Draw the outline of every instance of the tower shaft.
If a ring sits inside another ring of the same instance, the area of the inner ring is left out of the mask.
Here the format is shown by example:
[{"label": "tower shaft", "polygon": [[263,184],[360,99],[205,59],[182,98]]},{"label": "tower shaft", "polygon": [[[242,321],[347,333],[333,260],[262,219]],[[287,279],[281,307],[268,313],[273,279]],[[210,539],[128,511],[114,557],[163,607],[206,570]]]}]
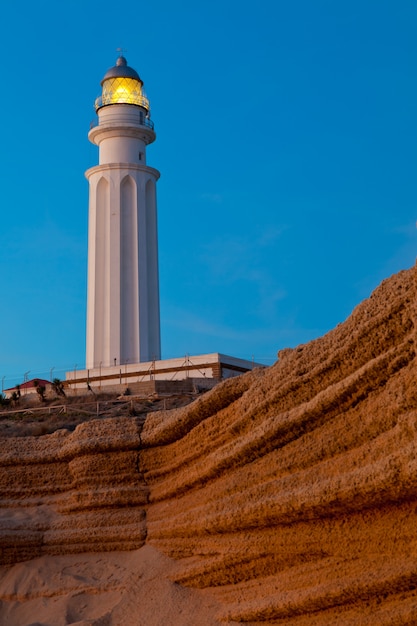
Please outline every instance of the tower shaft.
[{"label": "tower shaft", "polygon": [[[125,103],[118,100],[98,109],[98,125],[90,129],[89,140],[99,146],[99,165],[86,171],[86,176],[89,181],[89,220],[86,367],[93,368],[160,359],[160,332],[156,187],[159,171],[146,165],[146,146],[156,138],[146,109],[134,103]],[[105,77],[103,87],[104,95],[106,81]]]}]

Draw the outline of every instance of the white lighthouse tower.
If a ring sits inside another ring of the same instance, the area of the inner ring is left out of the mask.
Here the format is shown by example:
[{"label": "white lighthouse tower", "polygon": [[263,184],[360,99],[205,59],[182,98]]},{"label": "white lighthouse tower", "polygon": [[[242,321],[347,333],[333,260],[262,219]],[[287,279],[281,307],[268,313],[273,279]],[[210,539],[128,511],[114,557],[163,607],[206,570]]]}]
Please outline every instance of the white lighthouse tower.
[{"label": "white lighthouse tower", "polygon": [[95,102],[99,123],[90,130],[88,139],[99,147],[99,165],[87,170],[86,176],[89,181],[89,221],[86,368],[93,368],[160,360],[160,324],[157,235],[156,184],[160,174],[157,170],[146,165],[146,146],[154,141],[156,137],[150,115],[149,102],[143,92],[143,83],[136,71],[128,66],[125,58],[121,56],[101,81],[102,95]]}]

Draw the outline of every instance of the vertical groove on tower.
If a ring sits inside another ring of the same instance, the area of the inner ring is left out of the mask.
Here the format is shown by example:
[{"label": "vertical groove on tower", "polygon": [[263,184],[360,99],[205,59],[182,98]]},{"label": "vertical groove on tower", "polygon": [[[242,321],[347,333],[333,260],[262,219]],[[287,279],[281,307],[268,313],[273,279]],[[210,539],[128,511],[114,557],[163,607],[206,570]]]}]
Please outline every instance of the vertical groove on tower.
[{"label": "vertical groove on tower", "polygon": [[156,358],[160,351],[159,299],[159,283],[158,279],[159,273],[158,269],[157,226],[156,203],[156,193],[154,181],[149,179],[146,185],[146,215],[147,241],[151,242],[155,242],[155,246],[147,246],[147,297],[149,309],[149,326],[148,335],[149,341],[148,346],[149,360]]},{"label": "vertical groove on tower", "polygon": [[148,348],[148,338],[149,328],[148,323],[147,276],[147,247],[151,243],[147,241],[146,230],[146,200],[143,179],[138,179],[138,196],[137,205],[138,215],[137,234],[138,248],[139,288],[138,292],[139,304],[139,323],[140,345],[140,361],[149,361]]},{"label": "vertical groove on tower", "polygon": [[96,247],[95,262],[96,268],[100,268],[95,274],[95,302],[96,304],[94,314],[95,335],[94,358],[95,362],[105,362],[108,350],[109,336],[109,320],[110,308],[109,298],[110,276],[109,278],[110,260],[109,242],[110,232],[110,191],[108,182],[103,176],[99,181],[97,187],[97,200],[95,209],[96,239]]},{"label": "vertical groove on tower", "polygon": [[136,220],[136,193],[135,184],[130,175],[126,176],[121,183],[121,272],[120,280],[121,284],[120,302],[121,306],[121,350],[120,359],[121,363],[138,362],[139,356],[136,347],[139,344],[136,319],[138,319],[137,292],[137,265],[136,258],[137,252],[135,244]]}]

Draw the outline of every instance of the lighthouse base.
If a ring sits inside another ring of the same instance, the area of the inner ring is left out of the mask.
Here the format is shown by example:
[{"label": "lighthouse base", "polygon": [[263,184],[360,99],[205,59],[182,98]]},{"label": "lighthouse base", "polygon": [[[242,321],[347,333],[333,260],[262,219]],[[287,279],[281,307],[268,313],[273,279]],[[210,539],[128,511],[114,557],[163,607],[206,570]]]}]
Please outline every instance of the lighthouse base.
[{"label": "lighthouse base", "polygon": [[210,388],[221,380],[239,375],[258,367],[265,367],[265,365],[251,361],[216,353],[202,355],[187,356],[180,358],[137,363],[116,365],[109,367],[99,367],[91,369],[66,372],[66,388],[69,392],[80,393],[90,390],[97,392],[113,392],[124,393],[128,388],[131,393],[146,389],[142,383],[154,383],[148,388],[162,393],[163,383],[183,381],[186,385],[195,387],[199,389]]}]

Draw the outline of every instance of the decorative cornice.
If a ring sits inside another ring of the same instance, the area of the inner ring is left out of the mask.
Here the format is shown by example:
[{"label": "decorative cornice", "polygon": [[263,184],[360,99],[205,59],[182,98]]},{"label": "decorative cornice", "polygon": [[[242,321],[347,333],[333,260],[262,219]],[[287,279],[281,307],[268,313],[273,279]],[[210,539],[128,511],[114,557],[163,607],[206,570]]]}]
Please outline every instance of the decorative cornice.
[{"label": "decorative cornice", "polygon": [[119,122],[115,123],[103,123],[93,127],[88,133],[88,137],[91,142],[97,145],[99,145],[103,138],[120,137],[133,137],[142,139],[147,145],[154,142],[156,138],[156,134],[154,130],[144,125],[135,125],[129,122]]},{"label": "decorative cornice", "polygon": [[146,173],[151,174],[157,181],[160,177],[160,173],[157,169],[147,166],[134,163],[108,163],[106,164],[98,165],[88,169],[85,173],[86,178],[89,179],[93,174],[100,173],[104,173],[111,170],[121,170],[132,171],[132,170]]}]

